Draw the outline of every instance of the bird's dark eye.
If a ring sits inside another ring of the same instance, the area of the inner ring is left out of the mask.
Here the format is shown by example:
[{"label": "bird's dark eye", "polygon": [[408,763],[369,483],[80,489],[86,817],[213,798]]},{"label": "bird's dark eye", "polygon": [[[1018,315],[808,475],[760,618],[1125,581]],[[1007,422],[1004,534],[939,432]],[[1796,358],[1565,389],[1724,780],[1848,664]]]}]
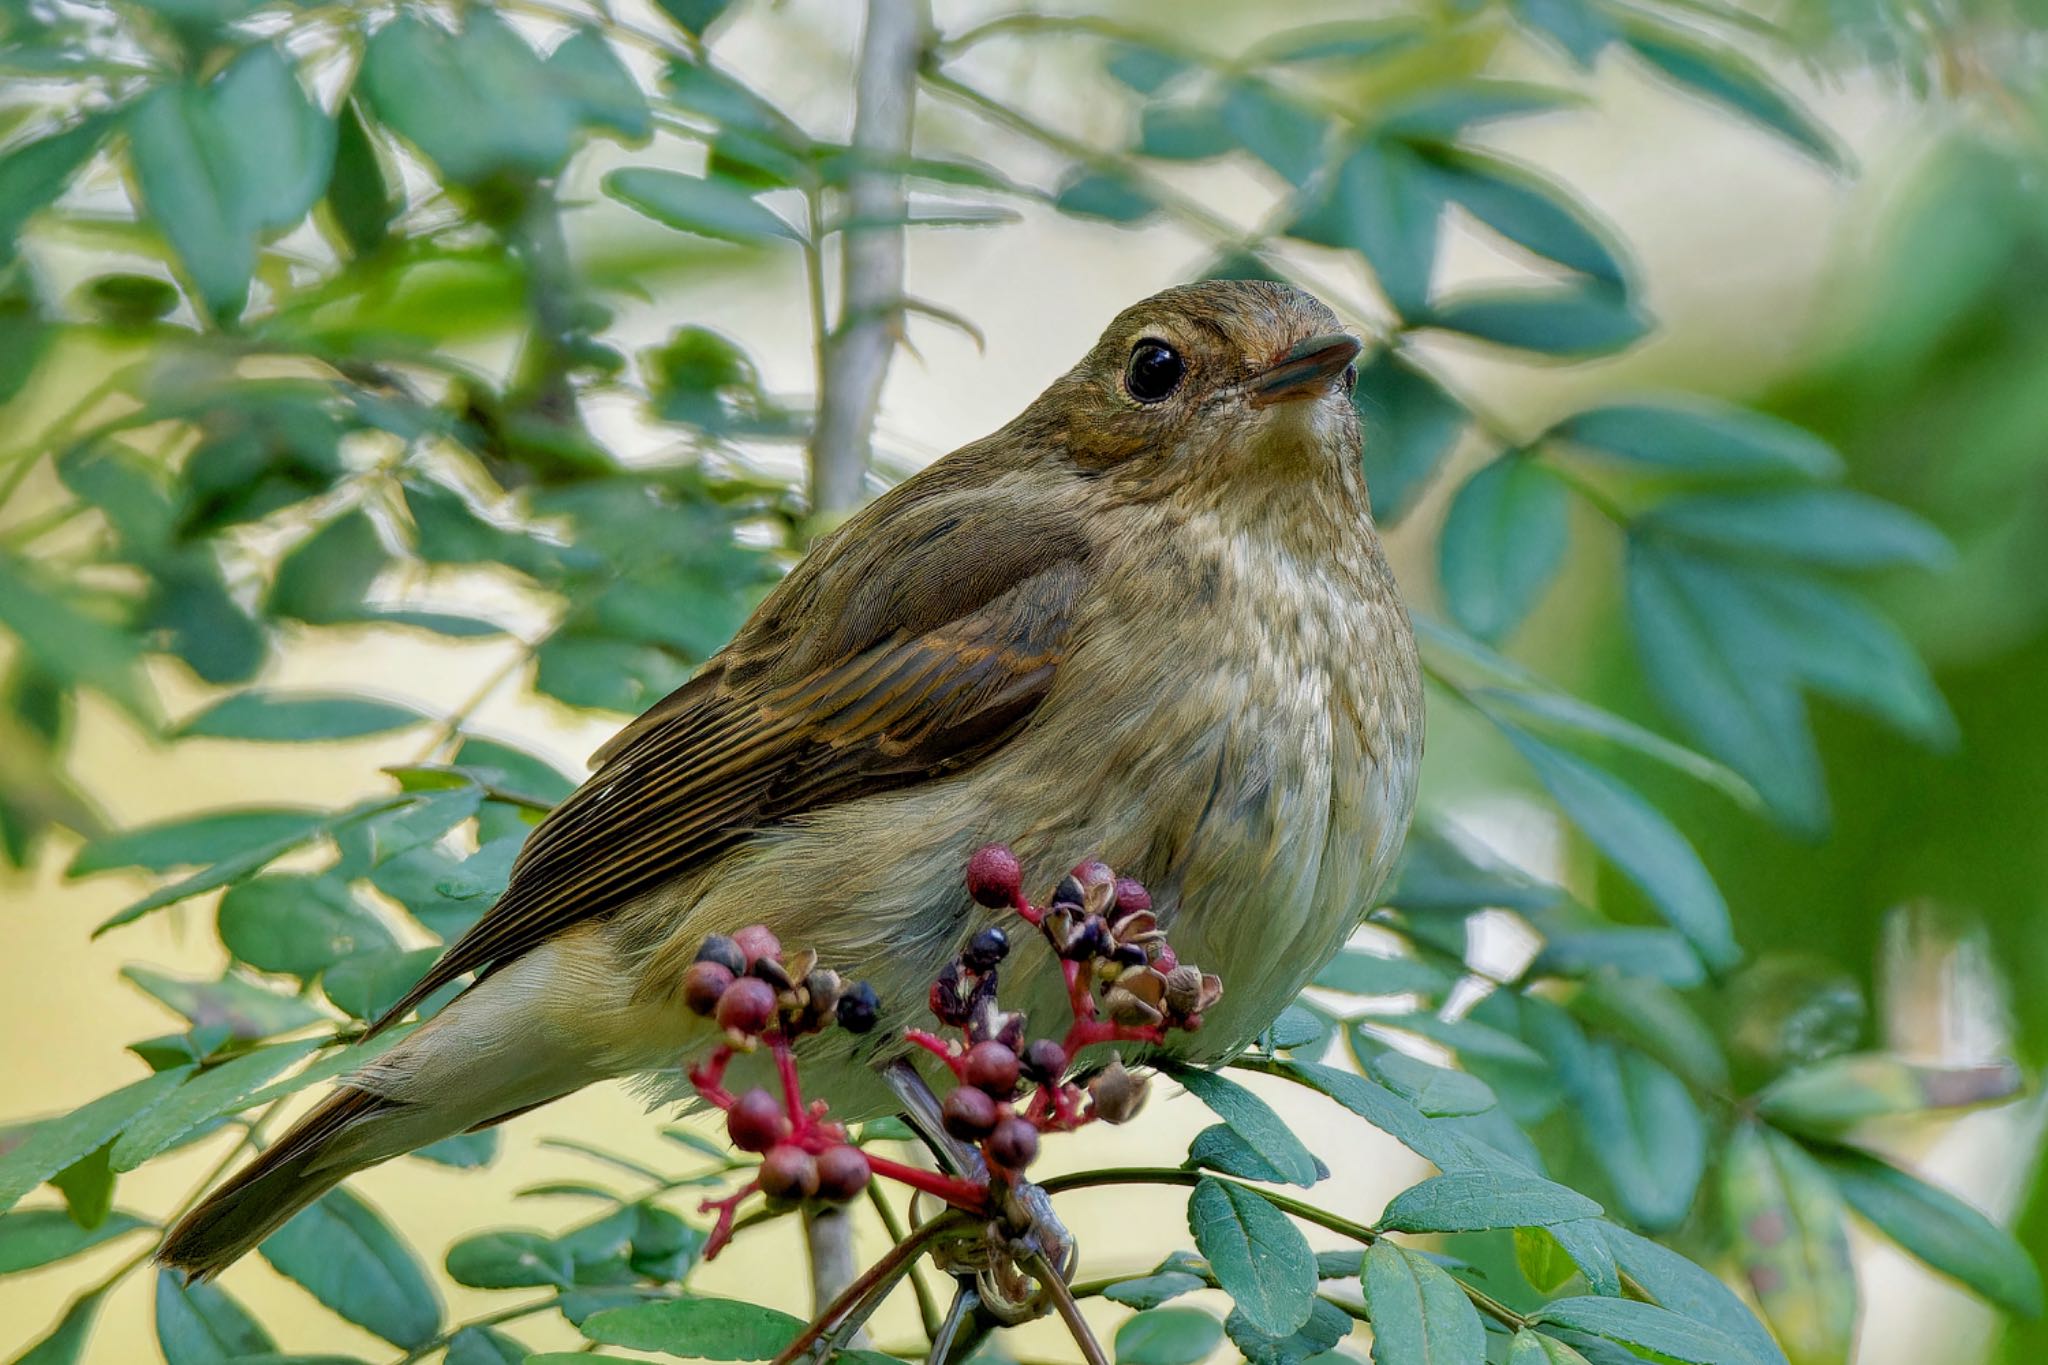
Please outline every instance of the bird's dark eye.
[{"label": "bird's dark eye", "polygon": [[1180,355],[1170,345],[1155,339],[1147,339],[1137,342],[1126,368],[1125,385],[1132,398],[1144,403],[1159,402],[1172,394],[1183,378],[1186,366]]}]

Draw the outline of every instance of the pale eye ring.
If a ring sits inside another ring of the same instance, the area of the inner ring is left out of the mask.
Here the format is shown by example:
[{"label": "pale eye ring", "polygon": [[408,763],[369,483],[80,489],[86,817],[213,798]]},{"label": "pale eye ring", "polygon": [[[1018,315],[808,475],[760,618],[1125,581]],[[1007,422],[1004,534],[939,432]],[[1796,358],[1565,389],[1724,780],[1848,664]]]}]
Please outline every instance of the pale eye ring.
[{"label": "pale eye ring", "polygon": [[1169,397],[1179,386],[1185,374],[1186,365],[1179,353],[1170,344],[1155,338],[1145,338],[1137,342],[1127,363],[1124,379],[1125,388],[1132,398],[1142,403],[1157,403]]}]

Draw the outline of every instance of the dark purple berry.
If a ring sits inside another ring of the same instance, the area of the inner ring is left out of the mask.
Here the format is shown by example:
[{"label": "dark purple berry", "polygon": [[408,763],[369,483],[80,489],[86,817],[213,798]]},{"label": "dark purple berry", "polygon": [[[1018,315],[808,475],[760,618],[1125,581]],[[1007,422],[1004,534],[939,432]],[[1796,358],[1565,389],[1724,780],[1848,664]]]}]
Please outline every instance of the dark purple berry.
[{"label": "dark purple berry", "polygon": [[848,1144],[828,1148],[817,1156],[818,1194],[828,1201],[842,1203],[854,1199],[867,1188],[872,1174],[870,1163],[860,1150]]},{"label": "dark purple berry", "polygon": [[1007,1099],[1015,1092],[1020,1078],[1020,1063],[1015,1053],[1002,1043],[992,1040],[977,1043],[966,1053],[964,1077],[967,1083],[998,1099]]},{"label": "dark purple berry", "polygon": [[700,959],[687,970],[683,982],[683,994],[687,1006],[698,1015],[709,1017],[715,1011],[725,991],[734,982],[734,973],[720,962]]},{"label": "dark purple berry", "polygon": [[1036,1083],[1045,1084],[1054,1083],[1062,1078],[1067,1068],[1069,1059],[1064,1049],[1057,1041],[1050,1039],[1038,1039],[1029,1044],[1022,1053],[1022,1068],[1024,1075]]},{"label": "dark purple berry", "polygon": [[1021,891],[1021,868],[1015,854],[1002,844],[990,844],[976,851],[967,865],[966,882],[970,896],[978,903],[989,908],[1010,908],[1016,903]]},{"label": "dark purple berry", "polygon": [[733,976],[741,975],[747,970],[748,962],[747,958],[733,938],[723,935],[711,935],[704,940],[696,955],[695,961],[715,963],[723,967]]},{"label": "dark purple berry", "polygon": [[1143,943],[1118,943],[1111,953],[1112,960],[1121,966],[1127,967],[1147,965],[1150,959]]},{"label": "dark purple berry", "polygon": [[999,1117],[996,1101],[983,1091],[964,1084],[949,1094],[942,1105],[942,1123],[948,1133],[965,1141],[978,1141],[988,1136],[996,1126]]},{"label": "dark purple berry", "polygon": [[781,954],[781,945],[776,935],[764,925],[755,924],[739,930],[734,936],[734,942],[739,952],[743,954],[749,964],[764,958],[779,959]]},{"label": "dark purple berry", "polygon": [[972,1002],[960,989],[960,970],[957,962],[947,964],[932,985],[928,1001],[931,1011],[941,1022],[956,1026],[965,1024],[972,1014]]},{"label": "dark purple berry", "polygon": [[963,964],[975,972],[985,972],[993,968],[1007,956],[1010,946],[1006,932],[1000,926],[991,926],[982,930],[973,937],[962,956]]},{"label": "dark purple berry", "polygon": [[1011,1171],[1019,1171],[1028,1166],[1036,1159],[1039,1147],[1039,1131],[1033,1124],[1022,1117],[1012,1116],[1001,1121],[994,1130],[987,1144],[988,1155],[995,1164]]},{"label": "dark purple berry", "polygon": [[816,1159],[808,1152],[792,1144],[784,1143],[776,1146],[765,1155],[759,1171],[760,1189],[771,1199],[801,1200],[816,1194],[820,1186],[820,1173]]},{"label": "dark purple berry", "polygon": [[1062,879],[1054,891],[1050,904],[1053,908],[1062,906],[1078,909],[1084,904],[1085,891],[1080,881],[1071,874]]},{"label": "dark purple berry", "polygon": [[1063,956],[1075,960],[1085,960],[1106,955],[1111,951],[1112,940],[1106,925],[1100,916],[1090,915],[1077,925],[1063,952]]},{"label": "dark purple berry", "polygon": [[766,1029],[775,1017],[778,1002],[776,990],[765,981],[749,976],[734,980],[717,1002],[715,1018],[721,1027],[746,1035],[755,1035]]},{"label": "dark purple berry", "polygon": [[836,1004],[836,1015],[840,1026],[855,1034],[869,1033],[878,1021],[880,1005],[876,992],[868,982],[861,981],[845,989]]},{"label": "dark purple berry", "polygon": [[790,1126],[782,1103],[767,1090],[757,1088],[742,1094],[728,1114],[728,1133],[734,1145],[742,1151],[765,1152],[774,1147],[790,1132]]}]

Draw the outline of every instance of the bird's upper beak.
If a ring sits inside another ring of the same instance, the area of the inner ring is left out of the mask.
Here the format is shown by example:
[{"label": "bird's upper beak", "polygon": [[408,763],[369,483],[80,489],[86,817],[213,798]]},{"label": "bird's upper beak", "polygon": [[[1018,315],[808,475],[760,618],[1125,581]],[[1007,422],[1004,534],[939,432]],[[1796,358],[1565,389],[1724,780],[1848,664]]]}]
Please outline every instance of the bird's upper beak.
[{"label": "bird's upper beak", "polygon": [[1249,389],[1252,405],[1258,407],[1299,398],[1319,396],[1326,382],[1343,371],[1361,352],[1361,342],[1349,333],[1337,332],[1311,336],[1296,344],[1274,364],[1253,379]]}]

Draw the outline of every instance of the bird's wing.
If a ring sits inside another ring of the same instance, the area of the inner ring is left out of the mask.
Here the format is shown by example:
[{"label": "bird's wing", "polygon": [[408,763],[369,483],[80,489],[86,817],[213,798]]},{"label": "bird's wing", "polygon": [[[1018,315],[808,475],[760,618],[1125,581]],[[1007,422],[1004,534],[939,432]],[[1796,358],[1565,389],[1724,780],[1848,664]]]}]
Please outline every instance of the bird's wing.
[{"label": "bird's wing", "polygon": [[980,493],[941,490],[941,495],[880,504],[813,552],[704,672],[634,722],[597,754],[598,770],[533,832],[516,863],[504,895],[372,1029],[386,1028],[443,985],[466,973],[498,967],[576,924],[608,913],[763,827],[815,808],[954,770],[989,754],[1020,728],[1045,695],[1070,646],[1076,606],[1088,577],[1087,541],[1069,526]]}]

